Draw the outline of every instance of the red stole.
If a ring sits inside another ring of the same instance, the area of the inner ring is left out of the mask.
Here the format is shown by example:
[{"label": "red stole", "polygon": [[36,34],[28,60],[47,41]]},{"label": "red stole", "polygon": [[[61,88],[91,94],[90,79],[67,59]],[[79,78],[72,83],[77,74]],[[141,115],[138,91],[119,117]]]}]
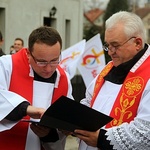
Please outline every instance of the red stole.
[{"label": "red stole", "polygon": [[[23,49],[21,50],[15,54],[12,55],[12,65],[13,63],[12,69],[13,67],[11,79],[10,86],[9,90],[14,92],[20,95],[26,99],[32,104],[33,88],[33,77],[30,77],[29,75],[30,69],[28,61],[26,54],[26,49]],[[0,143],[1,141],[0,148],[2,150],[25,150],[26,139],[28,128],[29,123],[24,123],[20,122],[11,129],[6,131],[0,132]],[[61,95],[65,95],[66,97],[68,90],[68,83],[66,75],[64,71],[61,67],[58,66],[58,69],[60,73],[61,74],[59,83],[58,88],[55,88],[52,100],[52,103],[56,101]],[[26,116],[25,119],[29,119],[29,116]]]},{"label": "red stole", "polygon": [[[128,123],[133,120],[137,113],[137,111],[143,90],[145,88],[146,84],[150,77],[150,70],[148,69],[150,64],[150,57],[148,57],[143,64],[139,66],[135,72],[129,72],[121,88],[114,104],[110,113],[110,116],[114,118],[111,122],[106,125],[106,129],[107,128],[114,126],[117,126],[123,123],[124,122],[128,122]],[[103,76],[104,77],[110,71],[113,65],[113,63],[112,62],[108,64],[100,74],[99,77],[98,77],[95,85],[93,97],[91,103],[91,107],[92,107],[97,96],[104,82]]]}]

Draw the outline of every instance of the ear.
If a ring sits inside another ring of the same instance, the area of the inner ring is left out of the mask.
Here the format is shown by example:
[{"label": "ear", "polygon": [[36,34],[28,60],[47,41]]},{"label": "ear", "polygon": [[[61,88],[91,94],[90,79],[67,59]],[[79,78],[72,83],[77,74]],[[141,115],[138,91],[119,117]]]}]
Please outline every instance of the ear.
[{"label": "ear", "polygon": [[137,51],[141,50],[142,48],[143,43],[142,39],[137,37],[135,40]]}]

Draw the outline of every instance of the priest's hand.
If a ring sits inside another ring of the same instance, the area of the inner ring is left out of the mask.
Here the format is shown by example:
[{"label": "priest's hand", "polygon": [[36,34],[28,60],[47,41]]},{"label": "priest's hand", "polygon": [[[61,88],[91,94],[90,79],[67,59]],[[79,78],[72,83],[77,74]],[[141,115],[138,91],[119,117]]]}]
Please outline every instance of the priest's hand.
[{"label": "priest's hand", "polygon": [[35,123],[31,123],[33,124],[30,124],[30,127],[33,132],[39,137],[43,137],[47,136],[51,129],[43,126],[41,126]]},{"label": "priest's hand", "polygon": [[44,113],[45,111],[45,109],[43,108],[38,108],[30,105],[27,107],[26,114],[28,115],[32,118],[36,119],[40,119]]},{"label": "priest's hand", "polygon": [[97,143],[100,130],[100,129],[94,132],[82,130],[76,130],[74,131],[74,135],[85,142],[86,144],[90,146],[97,147]]}]

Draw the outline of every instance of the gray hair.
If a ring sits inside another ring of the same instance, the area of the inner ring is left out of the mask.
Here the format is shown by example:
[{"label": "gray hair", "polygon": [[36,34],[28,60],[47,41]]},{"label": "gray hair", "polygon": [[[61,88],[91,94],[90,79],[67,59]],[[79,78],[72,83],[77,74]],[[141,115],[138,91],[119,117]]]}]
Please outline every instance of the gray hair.
[{"label": "gray hair", "polygon": [[140,17],[133,13],[124,11],[120,11],[114,14],[109,18],[106,21],[106,30],[109,29],[113,28],[114,27],[118,24],[123,24],[124,26],[124,32],[126,35],[126,36],[130,38],[131,37],[139,37],[141,38],[143,42],[143,47],[146,40],[146,31],[143,23]]}]

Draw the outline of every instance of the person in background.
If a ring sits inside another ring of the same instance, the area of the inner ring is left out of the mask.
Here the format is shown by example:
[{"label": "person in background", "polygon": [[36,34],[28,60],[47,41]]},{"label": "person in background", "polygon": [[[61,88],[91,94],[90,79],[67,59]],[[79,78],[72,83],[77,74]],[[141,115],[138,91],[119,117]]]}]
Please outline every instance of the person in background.
[{"label": "person in background", "polygon": [[28,48],[23,48],[18,52],[12,55],[2,56],[0,59],[0,70],[1,74],[0,81],[0,108],[1,112],[0,119],[0,149],[3,150],[55,150],[64,150],[65,142],[67,137],[62,132],[56,129],[52,129],[41,126],[37,124],[20,121],[23,117],[23,119],[38,118],[36,112],[40,112],[40,117],[42,114],[42,108],[45,110],[61,96],[63,95],[73,99],[72,92],[72,87],[68,75],[59,65],[61,57],[62,40],[58,32],[54,29],[50,27],[42,26],[34,30],[33,30],[29,37],[28,44]]},{"label": "person in background", "polygon": [[15,53],[22,49],[24,46],[24,42],[22,38],[16,38],[14,42],[14,47]]},{"label": "person in background", "polygon": [[87,131],[81,130],[75,130],[74,133],[80,140],[79,150],[145,150],[149,150],[150,148],[150,82],[150,69],[148,69],[150,65],[150,46],[146,42],[146,35],[144,26],[142,21],[140,17],[133,13],[124,11],[120,11],[112,15],[106,22],[105,39],[104,50],[108,51],[112,61],[108,63],[102,71],[91,83],[87,89],[86,94],[86,98],[80,101],[81,103],[86,105],[101,112],[114,118],[112,121],[100,129],[94,132]]},{"label": "person in background", "polygon": [[10,54],[14,54],[15,53],[14,46],[15,45],[11,45],[10,48]]},{"label": "person in background", "polygon": [[1,47],[2,47],[4,41],[3,38],[1,31],[0,32],[0,56],[5,55],[5,54],[2,49]]}]

